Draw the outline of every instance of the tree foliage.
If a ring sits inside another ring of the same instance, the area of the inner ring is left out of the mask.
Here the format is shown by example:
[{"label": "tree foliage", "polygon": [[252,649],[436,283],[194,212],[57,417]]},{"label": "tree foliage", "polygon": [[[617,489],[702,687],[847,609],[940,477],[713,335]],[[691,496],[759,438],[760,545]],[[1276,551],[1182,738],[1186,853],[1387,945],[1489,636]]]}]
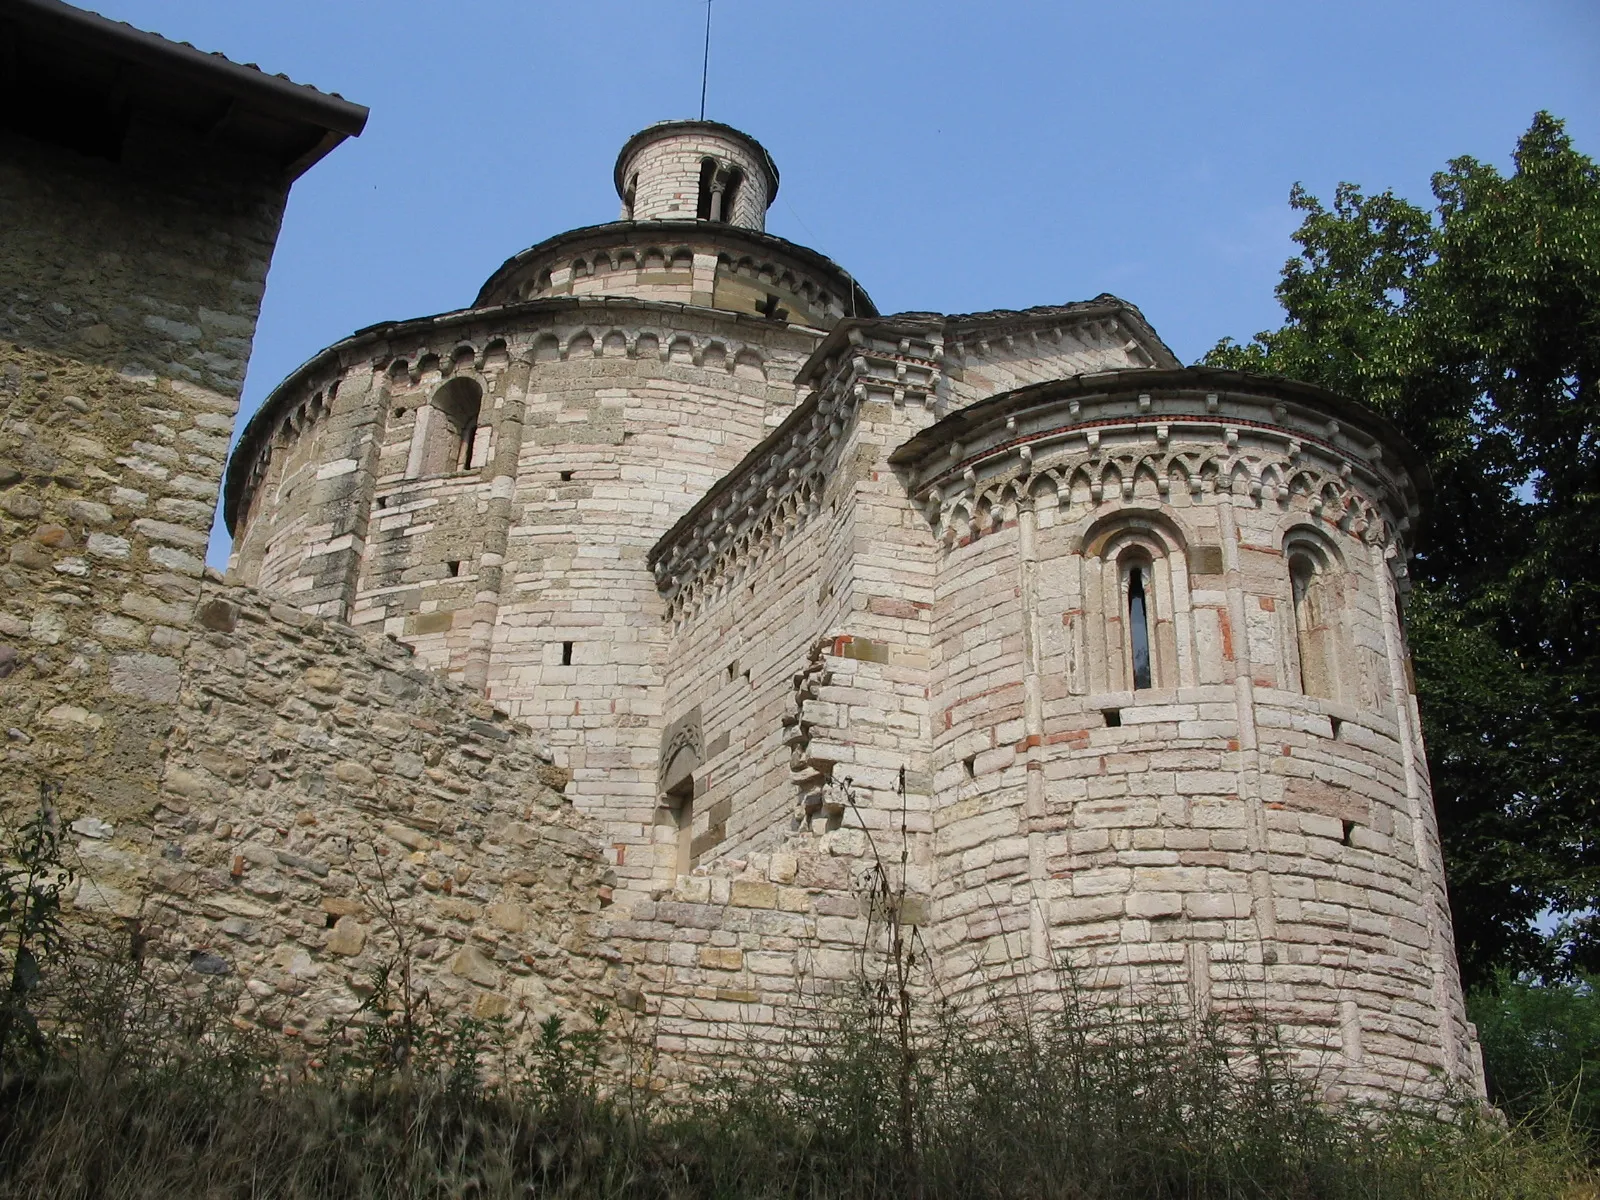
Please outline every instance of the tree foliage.
[{"label": "tree foliage", "polygon": [[1478,989],[1468,994],[1468,1014],[1477,1026],[1491,1101],[1517,1123],[1569,1128],[1589,1141],[1591,1150],[1600,1149],[1600,994],[1595,977],[1584,976],[1574,981],[1539,984],[1501,972],[1491,988]]},{"label": "tree foliage", "polygon": [[[1289,200],[1304,216],[1277,290],[1286,323],[1242,346],[1226,338],[1205,357],[1207,364],[1296,377],[1354,396],[1391,417],[1422,453],[1434,477],[1431,515],[1418,538],[1408,625],[1456,917],[1458,948],[1468,980],[1487,983],[1498,966],[1563,975],[1600,964],[1600,674],[1600,228],[1600,169],[1573,147],[1561,121],[1541,111],[1516,147],[1512,174],[1464,156],[1433,177],[1434,208],[1341,183],[1329,208],[1297,185]],[[1548,908],[1570,915],[1559,938],[1541,937],[1533,920]]]}]

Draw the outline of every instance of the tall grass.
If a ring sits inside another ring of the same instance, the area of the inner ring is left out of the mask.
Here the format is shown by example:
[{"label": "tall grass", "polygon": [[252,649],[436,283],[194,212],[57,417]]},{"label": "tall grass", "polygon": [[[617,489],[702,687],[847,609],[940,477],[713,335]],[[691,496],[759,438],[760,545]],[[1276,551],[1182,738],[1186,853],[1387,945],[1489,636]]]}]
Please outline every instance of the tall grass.
[{"label": "tall grass", "polygon": [[181,964],[148,959],[136,929],[115,954],[69,939],[60,915],[59,825],[43,792],[39,813],[0,865],[0,1110],[0,1197],[79,1200],[191,1197],[368,1200],[563,1197],[675,1200],[692,1197],[1109,1200],[1503,1200],[1600,1199],[1584,1140],[1554,1114],[1509,1128],[1469,1101],[1445,1108],[1372,1110],[1322,1102],[1310,1080],[1290,1069],[1272,1026],[1258,1019],[1197,1019],[1171,1005],[1113,1008],[1083,1000],[1066,971],[1054,993],[961,1011],[922,999],[911,977],[927,960],[901,913],[902,890],[880,861],[865,891],[877,931],[854,989],[797,1010],[786,1043],[735,1043],[692,1092],[663,1094],[652,1089],[648,1046],[597,1009],[580,1026],[547,1019],[532,1038],[513,1038],[507,1022],[446,1018],[412,987],[405,961],[385,964],[362,1011],[309,1048],[232,1021],[228,990],[209,995]]},{"label": "tall grass", "polygon": [[1000,1008],[981,1021],[946,1009],[922,1014],[907,1037],[873,990],[819,1004],[784,1051],[729,1061],[692,1094],[666,1099],[630,1086],[616,1056],[622,1035],[547,1022],[532,1052],[512,1056],[503,1026],[435,1021],[403,1064],[376,1038],[358,1040],[317,1068],[293,1069],[274,1044],[235,1029],[202,1001],[180,1004],[142,968],[79,963],[54,997],[47,1053],[13,1055],[0,1092],[0,1196],[105,1197],[892,1197],[1187,1198],[1571,1198],[1599,1196],[1575,1138],[1503,1127],[1467,1103],[1448,1113],[1358,1111],[1320,1103],[1307,1082],[1285,1068],[1268,1029],[1210,1021],[1196,1025],[1174,1011],[1109,1012],[1060,997],[1049,1013]]}]

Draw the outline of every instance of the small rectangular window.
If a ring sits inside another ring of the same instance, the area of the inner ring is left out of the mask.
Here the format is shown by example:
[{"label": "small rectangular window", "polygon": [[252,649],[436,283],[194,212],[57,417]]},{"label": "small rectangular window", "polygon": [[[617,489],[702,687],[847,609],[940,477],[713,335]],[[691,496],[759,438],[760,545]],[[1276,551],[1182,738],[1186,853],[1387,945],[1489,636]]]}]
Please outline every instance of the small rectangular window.
[{"label": "small rectangular window", "polygon": [[965,773],[968,778],[975,778],[975,765],[976,755],[969,755],[963,761],[963,768]]},{"label": "small rectangular window", "polygon": [[1105,726],[1109,728],[1113,728],[1120,727],[1122,723],[1121,718],[1120,709],[1111,709],[1103,710],[1102,714]]},{"label": "small rectangular window", "polygon": [[459,576],[461,564],[459,560],[448,560],[445,565],[449,576],[454,577]]},{"label": "small rectangular window", "polygon": [[568,482],[572,481],[574,473],[570,470],[564,470],[559,473],[560,482]]},{"label": "small rectangular window", "polygon": [[573,650],[574,642],[565,640],[562,644],[562,653],[561,664],[565,666],[572,665],[573,657]]}]

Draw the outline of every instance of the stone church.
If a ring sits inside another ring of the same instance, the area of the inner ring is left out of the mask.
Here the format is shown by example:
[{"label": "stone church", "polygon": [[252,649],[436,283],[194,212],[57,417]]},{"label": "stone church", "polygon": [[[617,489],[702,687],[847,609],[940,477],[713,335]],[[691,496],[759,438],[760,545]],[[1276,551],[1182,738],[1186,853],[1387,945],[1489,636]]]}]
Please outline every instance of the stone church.
[{"label": "stone church", "polygon": [[[1252,994],[1317,1026],[1322,1051],[1382,1075],[1471,1072],[1440,857],[1401,622],[1408,535],[1428,477],[1398,433],[1373,412],[1308,386],[1182,366],[1133,306],[1112,296],[1019,312],[881,315],[853,276],[820,254],[764,232],[780,172],[757,140],[715,121],[654,124],[627,140],[615,165],[619,220],[557,235],[507,260],[467,309],[368,328],[316,355],[278,387],[243,432],[225,484],[234,577],[327,618],[390,636],[537,732],[572,779],[565,794],[601,831],[623,915],[706,902],[724,873],[787,855],[796,844],[861,854],[859,830],[898,860],[946,986],[959,993],[1075,955],[1121,987],[1143,978],[1181,986],[1195,1004]],[[708,932],[740,932],[722,959],[749,972],[771,951],[761,930],[715,917]],[[785,989],[792,958],[754,994]]]},{"label": "stone church", "polygon": [[[1264,1013],[1304,1069],[1351,1094],[1483,1089],[1456,968],[1445,882],[1402,626],[1409,533],[1427,496],[1427,473],[1394,428],[1359,404],[1298,383],[1181,366],[1133,306],[1112,296],[1025,311],[882,314],[847,270],[763,230],[780,174],[759,142],[714,121],[663,122],[631,137],[616,161],[620,219],[554,236],[506,261],[468,308],[367,328],[312,357],[272,393],[224,461],[278,220],[293,180],[365,123],[361,106],[49,0],[14,0],[11,83],[52,103],[10,106],[0,140],[0,621],[0,698],[7,714],[0,802],[12,814],[48,792],[72,832],[75,917],[139,945],[186,987],[222,989],[237,1019],[312,1044],[370,1018],[371,973],[402,952],[435,1005],[531,1029],[540,1017],[606,1004],[639,1023],[668,1077],[707,1057],[785,1037],[817,997],[869,971],[889,920],[917,929],[929,986],[964,1004],[1058,988],[1061,969],[1107,1004],[1170,999],[1193,1011]],[[235,546],[226,579],[201,561],[218,489]],[[886,912],[863,889],[880,864],[902,901]]]}]

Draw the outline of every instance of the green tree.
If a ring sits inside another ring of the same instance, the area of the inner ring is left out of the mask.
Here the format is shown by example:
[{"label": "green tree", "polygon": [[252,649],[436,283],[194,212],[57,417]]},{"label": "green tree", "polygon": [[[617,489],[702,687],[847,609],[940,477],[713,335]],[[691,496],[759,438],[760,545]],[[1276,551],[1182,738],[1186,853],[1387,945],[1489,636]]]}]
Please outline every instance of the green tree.
[{"label": "green tree", "polygon": [[1500,973],[1493,987],[1475,990],[1468,995],[1468,1012],[1478,1029],[1491,1101],[1517,1121],[1568,1121],[1593,1143],[1600,1135],[1600,997],[1594,977],[1583,976],[1576,981],[1541,984]]},{"label": "green tree", "polygon": [[[1452,892],[1460,957],[1469,982],[1488,983],[1499,966],[1562,975],[1600,964],[1600,540],[1600,169],[1574,149],[1561,121],[1541,111],[1517,146],[1511,175],[1469,157],[1454,160],[1432,180],[1436,206],[1426,210],[1386,191],[1373,196],[1341,183],[1329,208],[1296,185],[1289,201],[1304,217],[1277,290],[1287,320],[1243,346],[1225,338],[1204,358],[1207,364],[1307,379],[1360,399],[1394,419],[1428,461],[1434,485],[1430,519],[1418,535],[1408,627]],[[1541,937],[1533,919],[1548,908],[1571,915],[1560,938]]]}]

